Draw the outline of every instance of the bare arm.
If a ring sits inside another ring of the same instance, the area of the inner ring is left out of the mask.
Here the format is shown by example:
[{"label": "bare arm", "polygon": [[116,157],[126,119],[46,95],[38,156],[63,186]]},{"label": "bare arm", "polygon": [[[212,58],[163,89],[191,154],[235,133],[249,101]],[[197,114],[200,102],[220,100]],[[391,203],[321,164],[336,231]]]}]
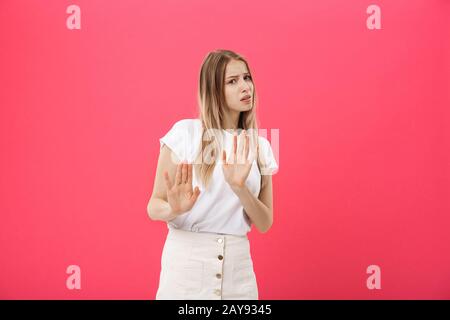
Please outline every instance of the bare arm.
[{"label": "bare arm", "polygon": [[171,221],[179,215],[184,213],[190,210],[196,201],[201,191],[197,186],[194,190],[192,187],[192,165],[185,162],[181,163],[174,153],[167,147],[163,144],[158,161],[152,196],[149,201],[147,208],[148,215],[152,220]]},{"label": "bare arm", "polygon": [[253,151],[250,159],[248,158],[250,150],[250,142],[249,138],[244,129],[239,136],[239,147],[238,144],[238,137],[235,133],[233,140],[233,149],[228,161],[224,149],[222,158],[223,162],[222,168],[224,173],[225,179],[239,199],[244,208],[245,212],[261,233],[265,233],[271,228],[273,221],[272,198],[272,175],[261,175],[262,185],[258,199],[253,195],[245,183],[250,171],[253,162],[256,158],[259,148]]},{"label": "bare arm", "polygon": [[239,198],[244,208],[244,210],[252,222],[261,233],[266,233],[271,227],[273,223],[272,193],[272,175],[264,175],[260,177],[264,180],[262,186],[258,199],[253,195],[246,185],[241,188],[232,188],[235,193]]},{"label": "bare arm", "polygon": [[168,202],[166,189],[164,181],[164,171],[167,171],[170,177],[175,177],[177,164],[173,162],[172,157],[179,162],[181,161],[179,160],[166,145],[163,145],[159,155],[156,172],[152,194],[147,206],[147,213],[152,220],[169,221],[173,219],[177,216],[171,212],[171,208]]}]

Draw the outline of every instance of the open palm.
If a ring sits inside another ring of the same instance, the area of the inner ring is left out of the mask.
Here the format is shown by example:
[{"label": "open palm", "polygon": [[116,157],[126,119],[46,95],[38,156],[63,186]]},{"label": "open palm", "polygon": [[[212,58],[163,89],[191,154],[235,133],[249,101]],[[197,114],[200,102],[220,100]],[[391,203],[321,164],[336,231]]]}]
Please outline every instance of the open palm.
[{"label": "open palm", "polygon": [[238,138],[237,134],[234,134],[233,139],[233,146],[232,153],[229,160],[224,149],[222,156],[223,164],[222,166],[225,179],[229,185],[233,188],[239,188],[243,187],[248,176],[251,168],[252,164],[256,157],[256,153],[252,152],[250,159],[248,159],[250,148],[249,136],[246,133],[244,129],[239,136],[239,146],[238,143]]},{"label": "open palm", "polygon": [[198,197],[200,193],[198,186],[197,185],[193,191],[192,182],[192,164],[183,162],[178,164],[174,183],[171,182],[167,171],[164,172],[165,183],[167,190],[167,196],[168,202],[174,214],[180,214],[184,213],[188,211],[192,208]]}]

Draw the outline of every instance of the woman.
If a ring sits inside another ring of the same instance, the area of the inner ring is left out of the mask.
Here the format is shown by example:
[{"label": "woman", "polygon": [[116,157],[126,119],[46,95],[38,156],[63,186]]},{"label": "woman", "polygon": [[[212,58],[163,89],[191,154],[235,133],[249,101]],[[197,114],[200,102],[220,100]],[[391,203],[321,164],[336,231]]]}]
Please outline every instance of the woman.
[{"label": "woman", "polygon": [[247,234],[253,223],[262,234],[269,230],[273,222],[271,176],[278,168],[268,141],[258,135],[255,105],[255,88],[247,61],[241,56],[229,50],[218,50],[208,54],[202,65],[200,73],[198,98],[200,107],[200,119],[183,119],[175,123],[169,132],[160,139],[160,151],[153,191],[147,210],[151,219],[167,222],[168,232],[161,259],[161,272],[156,299],[258,299],[258,289]]}]

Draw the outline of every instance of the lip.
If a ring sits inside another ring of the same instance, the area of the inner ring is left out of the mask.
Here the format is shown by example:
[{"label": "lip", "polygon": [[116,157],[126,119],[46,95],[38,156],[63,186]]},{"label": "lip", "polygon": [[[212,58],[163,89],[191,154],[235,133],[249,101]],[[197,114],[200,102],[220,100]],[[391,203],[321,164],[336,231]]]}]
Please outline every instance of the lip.
[{"label": "lip", "polygon": [[251,102],[251,96],[250,98],[242,100],[240,101],[248,103]]},{"label": "lip", "polygon": [[252,97],[250,95],[246,95],[243,99],[240,100],[246,102],[247,102],[251,100]]}]

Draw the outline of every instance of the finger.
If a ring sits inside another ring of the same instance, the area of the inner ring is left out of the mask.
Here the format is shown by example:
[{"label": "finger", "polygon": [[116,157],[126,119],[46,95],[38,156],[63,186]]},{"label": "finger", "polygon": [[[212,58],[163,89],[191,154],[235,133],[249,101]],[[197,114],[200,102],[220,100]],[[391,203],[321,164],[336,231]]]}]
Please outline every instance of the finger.
[{"label": "finger", "polygon": [[192,202],[195,202],[198,198],[200,194],[200,190],[198,186],[196,186],[194,190],[193,194],[191,198]]},{"label": "finger", "polygon": [[250,159],[249,161],[252,163],[254,162],[257,156],[257,154],[256,147],[252,147],[252,149]]},{"label": "finger", "polygon": [[164,171],[164,177],[165,183],[167,190],[170,190],[172,187],[172,183],[171,183],[169,175],[167,171]]},{"label": "finger", "polygon": [[177,167],[175,181],[176,186],[177,185],[181,184],[181,182],[182,176],[181,178],[182,172],[181,173],[182,168],[182,163],[178,164]]},{"label": "finger", "polygon": [[244,153],[245,161],[247,161],[249,154],[249,150],[250,148],[249,143],[250,145],[250,140],[249,136],[246,136],[245,140],[245,144]]},{"label": "finger", "polygon": [[188,175],[187,182],[188,184],[192,184],[192,174],[193,166],[192,164],[188,164]]},{"label": "finger", "polygon": [[243,154],[244,145],[245,137],[245,130],[243,130],[240,135],[239,138],[239,142],[237,156],[238,163],[240,164],[244,163]]},{"label": "finger", "polygon": [[233,139],[233,147],[231,157],[232,163],[234,163],[236,158],[237,146],[237,134],[238,133],[234,132]]},{"label": "finger", "polygon": [[222,158],[223,164],[226,164],[227,163],[226,158],[226,152],[224,149],[222,153]]},{"label": "finger", "polygon": [[259,159],[260,155],[259,142],[256,147],[254,158],[257,159]]},{"label": "finger", "polygon": [[250,160],[248,160],[252,163],[254,162],[257,157],[257,147],[258,147],[256,143],[256,145],[252,143],[251,148],[251,153]]},{"label": "finger", "polygon": [[183,184],[187,182],[187,164],[183,162],[182,169],[182,176],[181,183],[183,183]]}]

